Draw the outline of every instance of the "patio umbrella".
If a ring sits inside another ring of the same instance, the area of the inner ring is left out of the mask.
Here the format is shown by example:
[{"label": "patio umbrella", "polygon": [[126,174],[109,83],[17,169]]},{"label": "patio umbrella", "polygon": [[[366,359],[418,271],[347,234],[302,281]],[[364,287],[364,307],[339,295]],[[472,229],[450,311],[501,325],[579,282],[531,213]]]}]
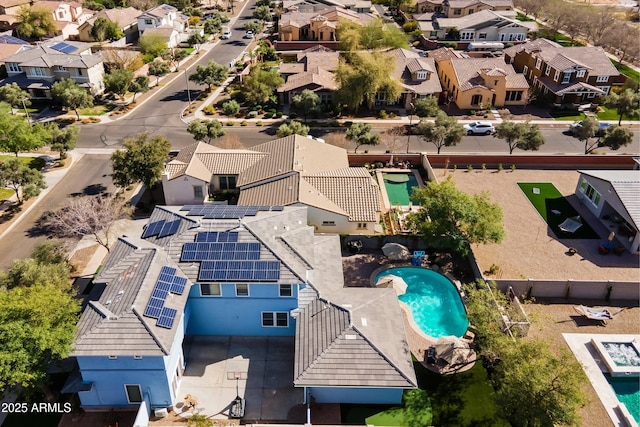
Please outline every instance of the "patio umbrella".
[{"label": "patio umbrella", "polygon": [[445,336],[438,339],[435,345],[437,357],[452,365],[462,364],[468,361],[472,357],[473,353],[468,343],[455,336]]},{"label": "patio umbrella", "polygon": [[412,256],[407,247],[397,243],[386,243],[382,248],[384,255],[390,260],[400,261],[401,260],[409,260]]},{"label": "patio umbrella", "polygon": [[398,296],[406,293],[407,283],[401,277],[394,275],[390,274],[381,277],[377,280],[376,285],[378,287],[390,288],[394,288]]}]

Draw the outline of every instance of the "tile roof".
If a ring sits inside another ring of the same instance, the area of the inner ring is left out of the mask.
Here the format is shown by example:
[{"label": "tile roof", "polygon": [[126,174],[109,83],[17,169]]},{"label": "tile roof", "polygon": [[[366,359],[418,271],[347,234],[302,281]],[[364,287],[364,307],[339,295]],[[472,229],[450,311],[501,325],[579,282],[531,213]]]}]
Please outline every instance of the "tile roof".
[{"label": "tile roof", "polygon": [[640,171],[636,170],[579,170],[578,172],[584,175],[592,177],[610,183],[614,191],[620,200],[633,222],[636,228],[640,228],[640,199],[637,194],[640,194]]},{"label": "tile roof", "polygon": [[77,68],[90,68],[103,61],[98,55],[87,55],[79,53],[89,50],[91,45],[87,43],[67,41],[65,43],[76,48],[73,53],[66,54],[52,48],[55,45],[60,41],[47,41],[36,46],[5,58],[4,62],[11,62],[26,66],[37,66],[42,67],[63,66]]},{"label": "tile roof", "polygon": [[490,10],[482,10],[482,11],[461,17],[451,18],[437,17],[436,21],[439,28],[457,28],[461,30],[475,28],[484,28],[493,25],[497,26],[512,25],[523,26],[517,21]]},{"label": "tile roof", "polygon": [[514,88],[520,88],[529,87],[529,85],[523,86],[523,80],[514,76],[518,76],[511,64],[506,64],[502,58],[455,58],[450,59],[460,90],[468,90],[478,86],[484,86],[485,82],[481,74],[485,74],[491,76],[502,75],[507,76],[507,89],[511,88],[510,83],[515,84]]},{"label": "tile roof", "polygon": [[0,43],[0,61],[3,61],[5,57],[8,57],[13,55],[24,49],[26,49],[25,45],[17,44]]},{"label": "tile roof", "polygon": [[22,5],[26,5],[30,4],[30,0],[0,0],[0,7],[9,8],[15,6]]},{"label": "tile roof", "polygon": [[333,91],[338,89],[338,85],[335,79],[334,74],[322,68],[316,67],[315,69],[292,75],[288,77],[286,83],[277,88],[277,92],[285,92],[311,85],[315,86],[313,90],[329,90]]},{"label": "tile roof", "polygon": [[[431,58],[426,58],[422,57],[416,52],[405,49],[399,48],[389,50],[388,53],[395,56],[396,66],[392,75],[399,80],[404,88],[418,95],[426,95],[435,94],[441,92],[442,88],[436,72],[435,61]],[[429,79],[421,80],[414,79],[412,74],[422,70],[427,72]]]},{"label": "tile roof", "polygon": [[[388,289],[369,289],[345,288],[331,294],[328,299],[317,298],[301,308],[296,320],[295,358],[294,365],[294,386],[341,386],[350,387],[367,386],[409,388],[417,388],[417,382],[409,356],[410,352],[404,334],[398,334],[399,328],[403,329],[402,318],[395,291]],[[338,300],[343,304],[337,305],[332,299]],[[379,346],[384,344],[384,350]]]},{"label": "tile roof", "polygon": [[98,12],[86,22],[93,25],[98,18],[103,18],[109,21],[117,24],[120,28],[124,28],[137,22],[137,18],[144,13],[143,12],[133,7],[129,7],[122,9],[104,9]]},{"label": "tile roof", "polygon": [[161,4],[146,11],[142,14],[145,15],[160,18],[165,17],[172,13],[176,13],[178,11],[175,7],[165,4]]},{"label": "tile roof", "polygon": [[428,58],[434,58],[434,60],[439,61],[446,59],[459,58],[464,57],[460,53],[451,48],[443,47],[428,52]]},{"label": "tile roof", "polygon": [[589,84],[582,82],[571,82],[566,84],[558,83],[553,80],[547,76],[542,76],[537,79],[552,92],[557,95],[562,95],[570,93],[587,93],[592,92],[601,95],[606,93],[602,90]]}]

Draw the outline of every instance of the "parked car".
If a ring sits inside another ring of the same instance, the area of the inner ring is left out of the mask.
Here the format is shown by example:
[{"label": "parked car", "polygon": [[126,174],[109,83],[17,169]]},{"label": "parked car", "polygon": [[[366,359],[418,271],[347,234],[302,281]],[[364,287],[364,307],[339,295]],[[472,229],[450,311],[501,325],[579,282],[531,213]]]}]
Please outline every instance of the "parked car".
[{"label": "parked car", "polygon": [[230,30],[225,30],[223,34],[222,35],[221,39],[225,40],[230,39],[232,34]]},{"label": "parked car", "polygon": [[489,122],[483,121],[472,122],[474,123],[464,124],[464,128],[468,135],[489,135],[495,133],[495,129],[493,125]]},{"label": "parked car", "polygon": [[253,31],[251,30],[247,30],[244,37],[246,39],[253,39],[254,37],[255,36]]},{"label": "parked car", "polygon": [[[601,136],[612,126],[608,123],[604,122],[598,122],[598,129],[596,132],[596,136]],[[576,122],[569,125],[569,132],[573,135],[575,130],[583,125],[582,121],[578,122]]]}]

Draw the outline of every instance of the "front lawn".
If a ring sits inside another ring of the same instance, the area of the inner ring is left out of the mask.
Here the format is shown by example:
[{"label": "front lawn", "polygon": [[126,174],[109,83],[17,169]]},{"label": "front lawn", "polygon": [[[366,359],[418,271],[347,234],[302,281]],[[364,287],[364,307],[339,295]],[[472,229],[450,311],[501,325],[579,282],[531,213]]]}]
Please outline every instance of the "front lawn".
[{"label": "front lawn", "polygon": [[[584,113],[579,112],[576,110],[568,110],[552,109],[549,113],[555,120],[562,121],[581,121],[586,117]],[[600,105],[599,110],[596,114],[597,119],[603,121],[617,121],[619,117],[617,110]],[[623,120],[637,120],[638,116],[631,117],[623,116]]]},{"label": "front lawn", "polygon": [[4,188],[0,188],[0,203],[3,201],[8,199],[15,194],[15,191],[11,189]]},{"label": "front lawn", "polygon": [[585,115],[577,110],[567,110],[553,109],[548,112],[555,120],[564,121],[579,121],[584,119]]},{"label": "front lawn", "polygon": [[613,61],[614,64],[618,71],[629,78],[640,84],[640,72],[632,68],[631,68],[624,64]]},{"label": "front lawn", "polygon": [[[28,166],[33,169],[41,171],[44,166],[45,166],[46,162],[43,158],[36,157],[22,156],[18,156],[18,158],[24,165]],[[0,163],[8,159],[15,158],[15,155],[0,155]]]},{"label": "front lawn", "polygon": [[[98,104],[88,108],[78,109],[78,114],[85,116],[96,116],[103,115],[107,113],[112,111],[115,107],[115,105],[109,104]],[[71,109],[70,112],[74,112]]]}]

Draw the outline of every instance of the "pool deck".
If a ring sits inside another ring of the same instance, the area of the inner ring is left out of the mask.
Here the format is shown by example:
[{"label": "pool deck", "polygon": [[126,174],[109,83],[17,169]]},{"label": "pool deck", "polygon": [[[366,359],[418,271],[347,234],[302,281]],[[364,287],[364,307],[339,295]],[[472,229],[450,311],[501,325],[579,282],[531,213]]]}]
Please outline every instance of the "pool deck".
[{"label": "pool deck", "polygon": [[[424,183],[417,169],[387,168],[376,169],[376,177],[381,191],[384,208],[385,213],[391,209],[391,205],[387,191],[384,182],[383,173],[404,173],[406,174],[413,173],[417,181],[420,188],[424,188]],[[402,206],[403,212],[409,212],[412,208],[408,205]]]},{"label": "pool deck", "polygon": [[611,386],[606,379],[603,373],[608,373],[607,365],[601,360],[601,356],[591,343],[592,338],[596,338],[601,341],[621,342],[640,341],[640,335],[618,334],[586,334],[564,333],[562,335],[564,339],[576,358],[581,364],[585,372],[611,420],[615,426],[625,426],[638,427],[638,425],[625,407],[617,398]]}]

